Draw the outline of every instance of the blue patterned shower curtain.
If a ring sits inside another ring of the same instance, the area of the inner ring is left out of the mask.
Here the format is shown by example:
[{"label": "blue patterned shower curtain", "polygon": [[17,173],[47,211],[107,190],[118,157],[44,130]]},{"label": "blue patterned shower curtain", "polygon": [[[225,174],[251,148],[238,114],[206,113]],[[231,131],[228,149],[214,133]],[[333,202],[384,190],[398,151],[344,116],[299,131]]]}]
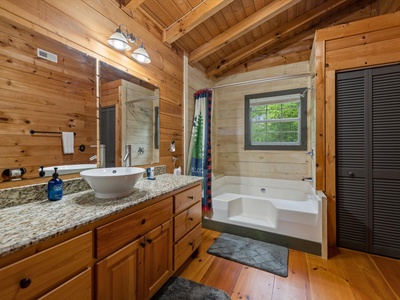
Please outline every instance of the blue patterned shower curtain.
[{"label": "blue patterned shower curtain", "polygon": [[211,157],[211,124],[212,102],[212,91],[207,89],[198,91],[194,94],[195,108],[193,126],[190,142],[189,149],[187,167],[187,174],[194,176],[203,177],[202,200],[202,207],[204,211],[212,211],[211,184],[211,176],[212,172]]}]

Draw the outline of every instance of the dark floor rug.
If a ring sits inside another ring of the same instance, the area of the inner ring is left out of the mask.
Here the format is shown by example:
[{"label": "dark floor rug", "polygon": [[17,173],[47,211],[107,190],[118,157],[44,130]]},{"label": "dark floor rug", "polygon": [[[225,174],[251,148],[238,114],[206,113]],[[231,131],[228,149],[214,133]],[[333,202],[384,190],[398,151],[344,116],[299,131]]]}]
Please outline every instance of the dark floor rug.
[{"label": "dark floor rug", "polygon": [[283,277],[288,277],[288,248],[268,243],[226,233],[222,233],[210,247],[207,251],[208,253],[246,265],[260,269]]},{"label": "dark floor rug", "polygon": [[229,295],[225,292],[221,290],[208,286],[180,277],[171,277],[163,286],[152,298],[151,300],[227,300],[231,299]]}]

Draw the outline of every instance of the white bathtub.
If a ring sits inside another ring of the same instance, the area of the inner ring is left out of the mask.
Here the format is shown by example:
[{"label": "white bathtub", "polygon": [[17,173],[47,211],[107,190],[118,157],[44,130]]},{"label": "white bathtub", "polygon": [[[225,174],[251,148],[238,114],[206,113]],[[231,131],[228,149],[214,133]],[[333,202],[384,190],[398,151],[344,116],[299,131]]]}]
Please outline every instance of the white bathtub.
[{"label": "white bathtub", "polygon": [[323,194],[316,193],[312,186],[309,182],[286,180],[229,176],[224,176],[213,181],[212,188],[212,200],[214,213],[211,220],[258,229],[278,234],[321,243],[322,241],[322,200]]},{"label": "white bathtub", "polygon": [[[59,168],[57,170],[58,174],[62,175],[66,174],[79,173],[85,170],[97,168],[97,164],[73,164],[71,165],[65,165],[53,166],[42,168],[45,172],[45,177],[50,176],[54,173],[54,169],[55,167]],[[39,167],[38,171],[42,170]]]}]

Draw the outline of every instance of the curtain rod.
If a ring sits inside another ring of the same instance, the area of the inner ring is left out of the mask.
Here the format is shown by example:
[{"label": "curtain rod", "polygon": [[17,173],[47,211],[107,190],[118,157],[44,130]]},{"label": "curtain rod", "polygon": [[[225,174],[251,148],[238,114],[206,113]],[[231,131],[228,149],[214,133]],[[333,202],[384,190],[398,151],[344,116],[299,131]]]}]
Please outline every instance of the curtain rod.
[{"label": "curtain rod", "polygon": [[217,86],[210,88],[211,90],[220,89],[218,88],[232,87],[246,85],[260,83],[275,81],[281,80],[298,78],[305,77],[313,77],[316,75],[312,73],[303,73],[301,74],[285,75],[281,76],[269,77],[252,80],[228,84]]}]

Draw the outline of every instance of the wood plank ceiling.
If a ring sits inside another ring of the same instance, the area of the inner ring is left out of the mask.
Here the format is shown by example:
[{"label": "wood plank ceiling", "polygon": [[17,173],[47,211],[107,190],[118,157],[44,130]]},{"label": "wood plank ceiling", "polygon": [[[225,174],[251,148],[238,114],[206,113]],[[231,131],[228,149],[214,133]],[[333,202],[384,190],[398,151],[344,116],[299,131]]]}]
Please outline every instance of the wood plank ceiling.
[{"label": "wood plank ceiling", "polygon": [[315,30],[338,24],[370,17],[378,14],[379,2],[383,3],[389,1],[375,0],[116,0],[124,11],[131,15],[138,13],[153,21],[160,30],[163,41],[173,47],[178,47],[188,53],[189,63],[204,70],[208,78],[215,78],[265,68],[269,66],[292,63],[309,59]]}]

